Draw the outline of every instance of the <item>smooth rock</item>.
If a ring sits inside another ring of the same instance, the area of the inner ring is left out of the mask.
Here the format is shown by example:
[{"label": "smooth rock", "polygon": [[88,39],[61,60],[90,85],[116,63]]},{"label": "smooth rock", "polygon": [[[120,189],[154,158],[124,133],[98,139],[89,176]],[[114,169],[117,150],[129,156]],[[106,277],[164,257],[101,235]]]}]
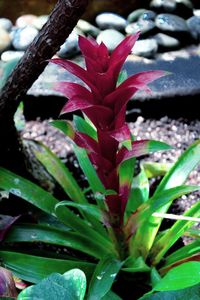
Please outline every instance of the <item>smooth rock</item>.
[{"label": "smooth rock", "polygon": [[158,49],[158,45],[156,41],[153,39],[147,39],[143,40],[137,40],[131,52],[135,55],[144,57],[148,58],[152,57],[156,54]]},{"label": "smooth rock", "polygon": [[141,8],[136,10],[135,10],[128,15],[127,19],[128,23],[132,23],[138,20],[141,15],[147,10],[143,8]]},{"label": "smooth rock", "polygon": [[28,15],[23,15],[18,18],[17,18],[16,22],[16,26],[20,28],[23,28],[29,25],[33,25],[33,23],[37,20],[37,16],[30,14],[26,14]]},{"label": "smooth rock", "polygon": [[156,14],[154,11],[149,10],[145,10],[140,16],[139,19],[144,20],[155,20]]},{"label": "smooth rock", "polygon": [[97,42],[100,44],[102,42],[106,45],[110,52],[112,52],[119,44],[124,38],[124,35],[117,31],[113,29],[109,29],[102,31],[97,37]]},{"label": "smooth rock", "polygon": [[11,29],[13,25],[12,23],[9,19],[5,18],[0,18],[0,28],[2,28],[6,31],[9,32]]},{"label": "smooth rock", "polygon": [[1,60],[5,62],[9,62],[11,60],[15,59],[19,59],[24,55],[24,51],[14,51],[11,50],[3,52],[1,56]]},{"label": "smooth rock", "polygon": [[153,37],[156,41],[159,46],[166,49],[170,50],[174,48],[176,48],[180,46],[180,42],[179,40],[175,38],[162,33],[159,33],[157,34]]},{"label": "smooth rock", "polygon": [[92,37],[97,37],[97,36],[100,32],[100,30],[95,26],[84,20],[80,19],[78,22],[76,27],[84,33],[84,34],[94,36]]},{"label": "smooth rock", "polygon": [[199,42],[200,40],[200,16],[198,17],[199,16],[194,16],[192,17],[187,20],[187,24],[189,28],[190,32],[194,39],[198,40]]},{"label": "smooth rock", "polygon": [[154,10],[158,11],[156,12],[160,12],[162,11],[170,13],[175,12],[177,5],[177,4],[175,0],[152,0],[150,3],[150,7]]},{"label": "smooth rock", "polygon": [[2,28],[0,26],[0,53],[1,53],[9,48],[11,44],[11,39],[8,32]]},{"label": "smooth rock", "polygon": [[30,26],[28,26],[24,28],[20,28],[15,31],[13,37],[12,43],[14,48],[17,50],[23,51],[26,50],[33,40],[37,35],[38,34],[38,30],[34,27]]},{"label": "smooth rock", "polygon": [[66,40],[64,44],[62,45],[60,49],[57,53],[57,55],[61,58],[68,58],[72,57],[78,53],[80,52],[78,44],[78,35],[76,31],[74,29],[72,32]]},{"label": "smooth rock", "polygon": [[160,14],[156,17],[155,21],[156,25],[160,30],[172,32],[188,32],[188,29],[186,21],[182,18],[178,16],[171,14]]},{"label": "smooth rock", "polygon": [[152,9],[159,13],[163,13],[163,12],[176,14],[179,15],[184,18],[190,18],[188,17],[192,16],[193,6],[192,2],[189,0],[152,0],[150,4],[151,9]]},{"label": "smooth rock", "polygon": [[200,9],[194,9],[193,12],[194,16],[200,17]]},{"label": "smooth rock", "polygon": [[141,34],[151,33],[155,27],[155,25],[154,21],[150,20],[145,20],[141,19],[137,21],[138,22],[128,24],[125,29],[125,32],[128,34],[133,34],[139,31],[141,32]]},{"label": "smooth rock", "polygon": [[32,25],[39,30],[41,30],[41,29],[43,26],[47,21],[49,16],[47,15],[40,15],[42,16],[38,16],[35,20],[34,19]]},{"label": "smooth rock", "polygon": [[97,16],[95,20],[96,22],[96,23],[100,29],[108,29],[112,28],[118,30],[124,30],[125,26],[126,26],[127,22],[124,18],[119,15],[112,13],[102,13]]}]

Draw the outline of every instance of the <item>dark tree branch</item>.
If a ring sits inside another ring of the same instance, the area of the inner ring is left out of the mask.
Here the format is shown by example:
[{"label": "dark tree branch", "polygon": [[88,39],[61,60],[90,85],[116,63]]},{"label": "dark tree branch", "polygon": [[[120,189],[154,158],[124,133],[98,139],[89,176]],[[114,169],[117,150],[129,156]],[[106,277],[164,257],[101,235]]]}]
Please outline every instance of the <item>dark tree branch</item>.
[{"label": "dark tree branch", "polygon": [[[88,0],[58,0],[58,1],[47,22],[43,27],[37,36],[28,48],[23,57],[10,76],[7,82],[3,88],[0,95],[0,164],[13,169],[16,167],[16,160],[18,160],[18,165],[23,162],[20,158],[20,153],[15,153],[20,146],[17,139],[17,134],[13,124],[13,116],[18,106],[20,101],[47,65],[47,60],[51,58],[57,51],[72,31],[85,9],[88,3]],[[10,160],[6,162],[6,158]]]}]

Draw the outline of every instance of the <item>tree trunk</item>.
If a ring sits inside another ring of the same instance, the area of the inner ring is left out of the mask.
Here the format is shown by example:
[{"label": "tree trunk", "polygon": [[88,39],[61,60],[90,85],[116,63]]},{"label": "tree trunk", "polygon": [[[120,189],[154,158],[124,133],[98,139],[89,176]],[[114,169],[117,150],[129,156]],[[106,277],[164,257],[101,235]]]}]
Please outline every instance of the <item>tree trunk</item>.
[{"label": "tree trunk", "polygon": [[13,119],[14,114],[20,102],[25,94],[45,68],[48,62],[46,61],[49,59],[57,52],[59,48],[64,42],[71,32],[84,11],[88,3],[88,0],[59,0],[54,9],[50,15],[48,20],[39,33],[39,34],[34,40],[28,48],[23,57],[10,76],[7,82],[3,88],[0,95],[0,165],[16,171],[22,174],[24,169],[23,155],[21,150],[19,138],[14,126]]}]

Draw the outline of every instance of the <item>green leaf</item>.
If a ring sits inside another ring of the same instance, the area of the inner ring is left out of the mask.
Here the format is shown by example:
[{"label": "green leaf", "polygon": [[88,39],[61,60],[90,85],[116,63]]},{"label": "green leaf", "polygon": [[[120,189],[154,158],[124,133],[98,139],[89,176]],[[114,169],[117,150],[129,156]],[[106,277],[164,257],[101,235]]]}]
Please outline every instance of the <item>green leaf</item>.
[{"label": "green leaf", "polygon": [[182,247],[165,258],[165,264],[163,268],[164,268],[176,262],[192,256],[200,252],[200,240],[198,240],[191,242],[192,243],[186,245]]},{"label": "green leaf", "polygon": [[155,291],[167,291],[183,289],[189,287],[193,286],[200,283],[200,262],[186,262],[172,269],[155,285],[154,290]]},{"label": "green leaf", "polygon": [[145,172],[147,177],[150,178],[154,178],[158,176],[163,176],[171,169],[172,165],[171,163],[164,163],[148,162],[144,162],[143,161],[142,166]]},{"label": "green leaf", "polygon": [[133,273],[144,272],[148,272],[150,271],[150,267],[146,264],[144,260],[141,256],[136,259],[134,259],[134,258],[130,256],[126,259],[125,264],[122,270],[126,272]]},{"label": "green leaf", "polygon": [[[192,144],[180,157],[177,161],[169,171],[164,177],[159,185],[156,190],[155,195],[160,193],[165,190],[184,184],[189,175],[194,168],[199,164],[200,160],[200,140],[198,140]],[[143,240],[143,244],[144,248],[146,248],[148,252],[152,245],[155,239],[160,226],[162,221],[162,219],[152,216],[148,222],[155,225],[147,227],[144,223],[141,229],[144,235]],[[166,213],[172,203],[168,203],[162,207],[156,212],[162,213]]]},{"label": "green leaf", "polygon": [[157,282],[161,282],[159,281],[162,280],[162,279],[159,273],[156,269],[157,268],[153,268],[152,267],[150,276],[151,278],[151,283],[152,287],[154,287],[159,283]]},{"label": "green leaf", "polygon": [[87,121],[80,117],[76,115],[74,115],[73,118],[73,120],[75,124],[75,126],[77,130],[78,131],[82,133],[84,133],[91,137],[92,138],[97,141],[97,132],[94,128],[94,127],[90,125]]},{"label": "green leaf", "polygon": [[66,193],[70,198],[72,200],[77,203],[86,204],[88,203],[87,199],[85,198],[84,194],[74,178],[68,169],[61,161],[50,149],[41,143],[39,143],[41,151],[37,151],[35,150],[34,152],[38,160],[44,165],[47,170],[55,179],[61,186]]},{"label": "green leaf", "polygon": [[[55,179],[61,186],[69,197],[75,202],[81,204],[88,204],[88,201],[83,192],[70,172],[67,168],[53,152],[45,146],[40,143],[39,142],[41,151],[34,151],[35,154],[38,160],[44,165],[47,170]],[[90,222],[94,227],[96,231],[102,232],[103,228],[99,221],[90,216],[92,215],[90,213],[89,217],[82,209],[80,212],[84,218]]]},{"label": "green leaf", "polygon": [[103,253],[111,251],[112,253],[113,245],[108,240],[88,225],[84,220],[77,216],[66,207],[59,208],[59,206],[55,212],[55,208],[59,201],[50,194],[43,189],[29,181],[5,169],[0,168],[0,188],[8,191],[13,194],[18,196],[39,208],[45,212],[57,217],[62,223],[78,232],[80,234],[87,237],[91,237],[91,243],[98,245],[100,253]]},{"label": "green leaf", "polygon": [[101,258],[103,254],[99,251],[99,247],[94,244],[89,237],[85,237],[77,233],[69,231],[65,231],[57,228],[42,225],[32,224],[25,224],[21,225],[17,225],[12,227],[9,231],[6,237],[5,242],[12,243],[26,242],[30,243],[31,242],[36,243],[34,242],[39,242],[56,245],[57,246],[62,246],[74,249],[88,254],[97,258]]},{"label": "green leaf", "polygon": [[111,288],[114,281],[117,275],[121,268],[123,263],[115,258],[109,255],[102,259],[97,266],[92,277],[89,287],[88,296],[87,300],[92,300],[101,299],[106,295]]},{"label": "green leaf", "polygon": [[150,295],[144,296],[138,300],[199,300],[200,298],[200,284],[197,285],[176,291],[160,292]]},{"label": "green leaf", "polygon": [[[195,222],[193,221],[178,220],[175,223],[165,234],[163,234],[161,238],[156,241],[152,248],[150,255],[153,264],[158,264],[165,254],[170,248],[183,234],[186,230],[192,226]],[[184,216],[195,217],[200,217],[200,202],[199,202],[195,204],[184,214]]]},{"label": "green leaf", "polygon": [[13,59],[8,62],[1,65],[2,69],[2,73],[0,83],[0,89],[2,89],[6,82],[9,76],[12,72],[16,65],[18,64],[19,58],[14,58],[16,59]]},{"label": "green leaf", "polygon": [[69,270],[74,268],[78,268],[85,273],[88,280],[90,279],[94,270],[95,266],[93,263],[86,262],[74,260],[75,261],[69,260],[59,259],[43,257],[30,255],[27,254],[8,251],[0,251],[0,256],[3,263],[6,267],[10,270],[18,277],[29,282],[36,283],[55,272],[62,274]]},{"label": "green leaf", "polygon": [[149,196],[149,182],[145,172],[143,168],[142,168],[140,173],[135,177],[133,178],[131,186],[131,189],[128,201],[126,208],[126,212],[128,216],[136,210],[140,205],[148,200]]},{"label": "green leaf", "polygon": [[126,70],[122,70],[124,71],[120,71],[117,82],[117,86],[121,84],[122,83],[127,79],[128,75]]},{"label": "green leaf", "polygon": [[[135,235],[130,242],[130,248],[132,256],[137,257],[142,255],[145,260],[149,253],[149,249],[152,243],[152,239],[151,235],[146,236],[146,231],[150,234],[151,230],[150,229],[154,228],[154,223],[151,223],[152,218],[152,214],[159,210],[163,206],[167,204],[172,202],[173,200],[191,192],[199,190],[200,188],[199,186],[179,186],[162,192],[158,194],[154,195],[147,201],[141,205],[138,209],[137,214],[133,214],[129,219],[126,225],[125,230],[128,237],[132,231],[132,227],[136,227],[138,228]],[[148,236],[148,241],[145,240]]]},{"label": "green leaf", "polygon": [[55,120],[51,122],[50,121],[50,125],[51,125],[56,128],[60,130],[67,136],[73,140],[74,140],[75,135],[75,131],[72,125],[69,121],[63,120]]},{"label": "green leaf", "polygon": [[74,151],[81,167],[88,180],[90,186],[93,192],[94,193],[98,192],[104,194],[106,193],[106,190],[99,178],[93,166],[88,157],[86,150],[75,145],[74,147]]},{"label": "green leaf", "polygon": [[97,221],[101,220],[101,213],[97,206],[93,204],[85,204],[87,205],[82,204],[74,203],[71,201],[62,201],[58,203],[55,208],[57,209],[60,206],[65,206],[77,208],[80,212],[84,212],[86,213],[94,219],[99,220]]},{"label": "green leaf", "polygon": [[105,296],[100,299],[103,300],[122,300],[122,298],[118,296],[118,295],[111,291],[109,291]]},{"label": "green leaf", "polygon": [[19,106],[18,106],[17,110],[14,115],[14,120],[15,126],[18,131],[22,131],[25,127],[25,120],[23,112],[24,112],[24,106],[23,102],[20,102]]},{"label": "green leaf", "polygon": [[37,285],[31,286],[22,291],[18,296],[17,300],[34,300],[38,299],[47,300],[51,299],[56,300],[83,300],[85,295],[86,287],[86,279],[85,275],[81,270],[77,269],[72,269],[62,275],[55,273],[44,279],[39,283]]}]

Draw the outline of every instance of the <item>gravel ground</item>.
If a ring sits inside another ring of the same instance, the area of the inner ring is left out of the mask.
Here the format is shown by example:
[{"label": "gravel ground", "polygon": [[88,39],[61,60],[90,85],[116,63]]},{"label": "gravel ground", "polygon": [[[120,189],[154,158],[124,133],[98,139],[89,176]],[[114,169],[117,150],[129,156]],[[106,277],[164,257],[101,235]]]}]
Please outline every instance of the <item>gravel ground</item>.
[{"label": "gravel ground", "polygon": [[[168,151],[155,153],[144,159],[146,160],[158,162],[174,162],[187,147],[196,140],[200,138],[200,121],[198,120],[189,121],[184,119],[178,119],[176,120],[165,117],[159,120],[151,119],[146,120],[141,116],[133,123],[129,123],[132,133],[139,139],[153,139],[166,142],[175,147],[175,149]],[[65,160],[67,156],[72,150],[72,146],[69,139],[59,131],[49,125],[49,121],[42,121],[44,122],[36,121],[31,121],[27,122],[24,131],[22,132],[22,136],[27,139],[33,139],[39,141],[41,141],[52,149],[61,159]],[[200,193],[196,192],[188,196],[184,196],[178,200],[179,210],[181,212],[185,210],[199,199]],[[188,184],[200,184],[200,166],[192,172],[188,180]]]}]

